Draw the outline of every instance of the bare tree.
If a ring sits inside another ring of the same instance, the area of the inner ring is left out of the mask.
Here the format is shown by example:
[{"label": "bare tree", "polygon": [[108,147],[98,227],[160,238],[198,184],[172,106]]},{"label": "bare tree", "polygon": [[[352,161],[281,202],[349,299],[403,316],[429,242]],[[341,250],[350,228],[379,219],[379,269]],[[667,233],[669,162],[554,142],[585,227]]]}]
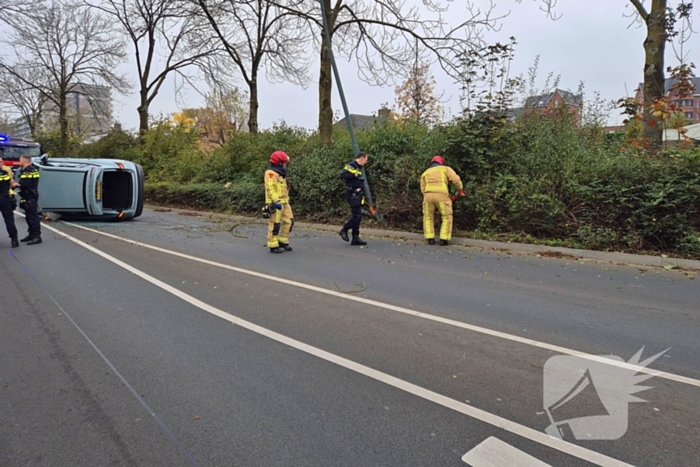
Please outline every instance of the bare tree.
[{"label": "bare tree", "polygon": [[4,14],[0,16],[0,21],[6,21],[4,15],[21,12],[29,11],[36,8],[41,6],[44,0],[0,0],[0,13]]},{"label": "bare tree", "polygon": [[[202,38],[197,29],[198,24],[190,9],[190,2],[179,0],[103,0],[89,4],[116,19],[126,34],[133,47],[138,75],[139,97],[140,101],[137,109],[139,116],[139,127],[141,134],[149,128],[149,107],[170,74],[175,73],[189,80],[184,71],[213,52],[215,45],[213,41]],[[163,64],[158,66],[159,58],[163,58]]]},{"label": "bare tree", "polygon": [[[275,82],[291,82],[305,87],[309,81],[307,73],[310,63],[306,50],[311,39],[304,19],[266,0],[192,0],[199,6],[202,17],[206,20],[214,34],[223,45],[226,56],[237,68],[248,87],[249,105],[248,128],[251,133],[258,133],[258,112],[259,106],[258,83],[260,70],[264,67],[268,80]],[[212,60],[208,69],[209,79],[214,82],[230,79],[228,68],[223,60]]]},{"label": "bare tree", "polygon": [[45,100],[40,92],[33,86],[28,86],[25,82],[39,78],[31,72],[31,70],[15,68],[11,73],[4,69],[0,69],[0,102],[8,112],[15,115],[19,114],[22,121],[27,124],[32,137],[36,138],[39,126],[42,108]]},{"label": "bare tree", "polygon": [[[466,21],[450,27],[444,19],[448,2],[440,0],[421,0],[426,18],[422,18],[418,6],[408,7],[405,0],[320,0],[324,2],[334,53],[356,61],[359,67],[359,76],[367,82],[377,85],[394,84],[398,79],[409,77],[417,47],[425,50],[442,68],[450,76],[456,80],[463,79],[460,57],[476,47],[483,47],[482,30],[495,27],[498,18],[493,16],[493,5],[484,11],[474,8],[470,2],[461,3],[471,13]],[[270,2],[305,19],[317,28],[315,43],[320,52],[319,99],[319,129],[321,144],[327,145],[331,143],[333,116],[331,104],[332,82],[329,49],[323,34],[323,20],[319,0],[269,0]]]},{"label": "bare tree", "polygon": [[56,109],[60,126],[61,142],[61,155],[66,156],[69,148],[68,96],[90,88],[109,86],[119,92],[125,92],[129,86],[125,78],[117,73],[116,68],[125,60],[124,43],[112,26],[112,22],[83,5],[51,1],[45,7],[15,15],[5,20],[13,27],[11,33],[3,38],[2,42],[14,51],[14,57],[0,59],[0,69],[16,78],[26,86],[39,92],[44,100]]},{"label": "bare tree", "polygon": [[[643,45],[645,52],[645,62],[643,70],[643,88],[644,104],[643,135],[648,141],[650,148],[660,148],[662,143],[663,126],[659,120],[654,114],[654,106],[663,100],[666,94],[665,83],[665,59],[667,42],[678,34],[675,28],[676,22],[680,19],[688,19],[692,11],[692,0],[683,0],[675,2],[667,0],[630,0],[628,6],[633,9],[633,16],[638,23],[646,29],[647,35]],[[541,8],[549,13],[553,12],[557,0],[540,0],[542,4]],[[676,4],[675,8],[669,7],[669,3]]]}]

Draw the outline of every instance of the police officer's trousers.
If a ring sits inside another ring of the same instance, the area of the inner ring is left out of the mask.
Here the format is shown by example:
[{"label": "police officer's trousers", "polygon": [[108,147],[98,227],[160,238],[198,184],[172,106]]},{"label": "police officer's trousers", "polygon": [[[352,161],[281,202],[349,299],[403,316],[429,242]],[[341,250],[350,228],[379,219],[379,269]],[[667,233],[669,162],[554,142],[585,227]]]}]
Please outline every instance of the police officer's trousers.
[{"label": "police officer's trousers", "polygon": [[21,199],[21,206],[24,211],[28,228],[28,235],[33,238],[41,236],[41,224],[38,212],[38,199],[29,198],[29,199]]},{"label": "police officer's trousers", "polygon": [[343,231],[352,231],[352,236],[355,237],[359,236],[360,227],[363,216],[363,210],[364,198],[361,190],[359,189],[350,190],[346,189],[346,195],[345,193],[346,200],[351,207],[352,215],[343,226]]}]

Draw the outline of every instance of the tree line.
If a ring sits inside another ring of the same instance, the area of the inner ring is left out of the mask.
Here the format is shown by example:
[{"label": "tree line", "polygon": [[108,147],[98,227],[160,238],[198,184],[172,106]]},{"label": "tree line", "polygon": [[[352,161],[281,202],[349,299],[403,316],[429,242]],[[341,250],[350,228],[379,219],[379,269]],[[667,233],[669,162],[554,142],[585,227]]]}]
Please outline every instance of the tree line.
[{"label": "tree line", "polygon": [[[331,102],[333,87],[329,47],[323,35],[322,1],[325,7],[334,55],[355,62],[360,78],[373,85],[392,84],[405,79],[416,81],[417,71],[426,76],[419,63],[436,63],[469,94],[481,76],[478,70],[491,70],[491,77],[498,74],[490,60],[501,44],[487,44],[483,32],[497,28],[500,21],[493,7],[485,10],[445,0],[421,0],[422,9],[406,4],[405,0],[0,0],[0,18],[10,31],[0,39],[7,51],[0,59],[0,99],[20,114],[33,133],[38,129],[42,111],[49,105],[58,112],[62,155],[68,155],[70,134],[67,97],[73,93],[84,93],[86,98],[96,100],[84,85],[109,86],[118,93],[138,92],[139,132],[149,130],[150,106],[168,79],[174,76],[181,85],[195,85],[203,79],[214,95],[230,95],[237,79],[247,86],[247,129],[254,134],[258,132],[259,84],[263,77],[272,82],[289,82],[303,87],[311,85],[313,57],[319,57],[318,84],[318,135],[322,147],[331,144],[333,117]],[[693,4],[684,0],[672,9],[668,0],[652,0],[650,10],[643,0],[630,0],[634,15],[646,29],[644,79],[644,133],[654,147],[661,144],[661,125],[655,125],[654,102],[664,96],[664,55],[666,42],[674,36],[676,20],[689,17]],[[467,20],[451,25],[446,19],[453,8],[468,8]],[[130,57],[136,69],[136,83],[131,83],[118,70]],[[534,0],[554,21],[556,0]],[[423,106],[416,94],[410,99]],[[480,98],[493,98],[487,91]]]}]

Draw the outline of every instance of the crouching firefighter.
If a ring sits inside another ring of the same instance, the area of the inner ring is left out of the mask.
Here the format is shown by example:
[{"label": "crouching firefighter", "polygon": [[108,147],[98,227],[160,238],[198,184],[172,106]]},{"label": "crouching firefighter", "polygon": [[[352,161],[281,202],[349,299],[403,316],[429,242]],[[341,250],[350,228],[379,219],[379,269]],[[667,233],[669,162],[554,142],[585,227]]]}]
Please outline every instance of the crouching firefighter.
[{"label": "crouching firefighter", "polygon": [[289,156],[283,151],[274,151],[271,156],[269,169],[265,173],[264,177],[266,198],[266,206],[269,218],[267,245],[272,253],[281,253],[293,250],[289,243],[289,236],[294,224],[293,215],[289,200],[286,168],[290,160]]},{"label": "crouching firefighter", "polygon": [[423,196],[423,206],[424,236],[430,245],[435,244],[435,233],[434,216],[437,211],[441,215],[440,245],[444,246],[448,245],[452,235],[453,217],[452,202],[449,195],[448,182],[452,183],[459,192],[464,188],[460,178],[453,169],[445,165],[445,160],[441,156],[437,155],[432,158],[429,168],[422,174],[420,183]]},{"label": "crouching firefighter", "polygon": [[347,231],[351,231],[352,235],[351,245],[360,246],[368,244],[359,237],[361,223],[363,215],[363,207],[365,200],[363,190],[365,180],[363,176],[362,167],[367,163],[368,157],[366,153],[360,151],[355,160],[347,164],[341,172],[340,177],[345,183],[345,198],[351,208],[352,214],[350,218],[344,225],[339,233],[340,237],[345,241],[350,241]]},{"label": "crouching firefighter", "polygon": [[12,189],[19,185],[14,181],[11,170],[3,164],[2,158],[0,160],[0,212],[4,220],[7,232],[11,240],[11,247],[15,248],[19,247],[18,235],[13,212],[16,207],[16,202],[14,198],[14,192]]}]

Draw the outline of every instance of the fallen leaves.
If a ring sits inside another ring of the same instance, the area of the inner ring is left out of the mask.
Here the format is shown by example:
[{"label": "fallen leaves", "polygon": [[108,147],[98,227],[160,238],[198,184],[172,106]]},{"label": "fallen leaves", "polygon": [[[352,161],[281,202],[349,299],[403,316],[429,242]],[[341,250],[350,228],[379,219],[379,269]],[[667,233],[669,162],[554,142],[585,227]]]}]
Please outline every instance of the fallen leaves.
[{"label": "fallen leaves", "polygon": [[575,256],[568,254],[556,251],[546,251],[537,256],[556,258],[574,260],[578,260],[579,258]]}]

